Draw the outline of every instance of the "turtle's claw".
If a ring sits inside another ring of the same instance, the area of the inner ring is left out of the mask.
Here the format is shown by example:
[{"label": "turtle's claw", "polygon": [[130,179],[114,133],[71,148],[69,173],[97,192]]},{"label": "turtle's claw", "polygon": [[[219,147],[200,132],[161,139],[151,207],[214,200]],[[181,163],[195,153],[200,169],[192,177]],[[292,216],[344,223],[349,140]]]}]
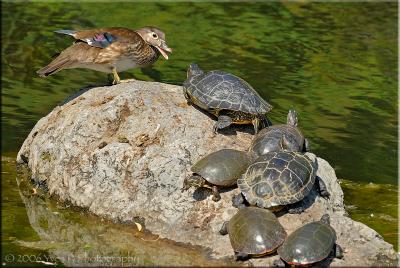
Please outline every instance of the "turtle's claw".
[{"label": "turtle's claw", "polygon": [[218,134],[218,123],[216,123],[213,128],[213,132],[214,134]]}]

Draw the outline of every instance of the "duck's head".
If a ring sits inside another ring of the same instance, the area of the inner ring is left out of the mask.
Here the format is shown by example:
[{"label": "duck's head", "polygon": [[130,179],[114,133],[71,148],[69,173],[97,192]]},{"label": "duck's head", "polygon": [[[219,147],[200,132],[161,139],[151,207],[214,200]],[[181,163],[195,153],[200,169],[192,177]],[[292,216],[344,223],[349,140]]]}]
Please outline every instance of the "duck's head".
[{"label": "duck's head", "polygon": [[142,37],[142,38],[146,43],[156,48],[164,58],[168,60],[168,54],[166,53],[172,53],[172,49],[167,46],[165,38],[165,34],[159,29],[155,27],[149,26],[140,29],[135,31]]}]

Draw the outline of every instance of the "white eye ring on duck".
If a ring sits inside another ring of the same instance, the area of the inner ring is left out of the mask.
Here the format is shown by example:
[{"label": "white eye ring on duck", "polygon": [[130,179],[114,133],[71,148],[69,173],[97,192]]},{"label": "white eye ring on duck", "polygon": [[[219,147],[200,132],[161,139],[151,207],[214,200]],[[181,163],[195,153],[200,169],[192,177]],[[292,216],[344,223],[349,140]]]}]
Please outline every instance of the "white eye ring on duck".
[{"label": "white eye ring on duck", "polygon": [[153,32],[152,35],[152,36],[154,39],[158,39],[158,38],[157,34]]}]

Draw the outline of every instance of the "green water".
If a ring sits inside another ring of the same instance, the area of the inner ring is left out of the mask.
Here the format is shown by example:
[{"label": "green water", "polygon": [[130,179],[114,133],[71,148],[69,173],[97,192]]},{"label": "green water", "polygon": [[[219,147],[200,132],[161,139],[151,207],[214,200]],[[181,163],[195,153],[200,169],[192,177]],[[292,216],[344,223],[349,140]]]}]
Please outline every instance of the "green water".
[{"label": "green water", "polygon": [[[41,239],[31,226],[28,218],[25,206],[20,197],[19,190],[16,181],[16,173],[14,161],[14,155],[9,155],[7,156],[2,156],[2,174],[1,178],[2,198],[1,208],[2,210],[2,217],[1,221],[2,229],[2,239],[1,243],[2,247],[2,262],[10,263],[9,262],[22,266],[27,263],[22,261],[22,255],[31,256],[48,256],[47,252],[42,250],[26,247],[21,247],[14,242],[18,239],[21,239],[29,241],[36,241]],[[10,259],[5,260],[6,256],[13,259]],[[18,258],[20,258],[21,262],[18,262]],[[28,263],[33,264],[33,261]]]},{"label": "green water", "polygon": [[[299,114],[300,126],[311,142],[312,151],[333,164],[339,178],[346,178],[348,183],[344,183],[345,201],[351,216],[374,228],[389,242],[397,246],[398,229],[397,225],[398,211],[397,199],[398,157],[397,48],[397,3],[168,3],[2,3],[2,155],[14,156],[31,129],[40,118],[48,114],[55,105],[79,89],[91,84],[102,84],[108,80],[105,74],[87,70],[66,70],[46,79],[37,77],[35,71],[48,63],[52,55],[66,47],[73,41],[69,38],[52,33],[58,29],[78,29],[108,26],[121,26],[135,29],[147,25],[156,25],[165,32],[168,44],[174,51],[168,62],[161,59],[151,68],[122,73],[121,78],[135,77],[142,80],[179,84],[184,80],[188,64],[194,60],[205,70],[222,69],[240,76],[249,82],[266,99],[274,106],[269,118],[274,123],[284,123],[288,109],[295,108]],[[8,201],[2,207],[2,243],[23,235],[35,240],[35,234],[26,218],[23,204],[13,188],[15,178],[3,172],[2,184],[7,183],[8,187],[3,186],[2,199]],[[13,244],[10,250],[24,252],[28,249]]]}]

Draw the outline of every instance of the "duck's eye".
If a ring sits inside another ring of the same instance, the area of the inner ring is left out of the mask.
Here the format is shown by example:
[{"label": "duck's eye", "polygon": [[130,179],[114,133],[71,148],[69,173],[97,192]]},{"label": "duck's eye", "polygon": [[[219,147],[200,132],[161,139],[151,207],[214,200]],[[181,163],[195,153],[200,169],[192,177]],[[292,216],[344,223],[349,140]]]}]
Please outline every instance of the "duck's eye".
[{"label": "duck's eye", "polygon": [[155,32],[154,34],[153,32],[152,37],[156,39],[157,38],[158,38],[157,34]]}]

